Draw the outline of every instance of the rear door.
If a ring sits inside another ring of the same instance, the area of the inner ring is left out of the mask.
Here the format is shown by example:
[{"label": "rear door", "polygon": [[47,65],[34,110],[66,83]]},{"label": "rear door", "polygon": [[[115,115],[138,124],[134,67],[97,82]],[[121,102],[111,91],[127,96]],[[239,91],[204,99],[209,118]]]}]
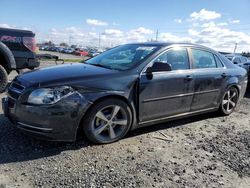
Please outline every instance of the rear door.
[{"label": "rear door", "polygon": [[191,111],[195,111],[204,110],[217,107],[220,102],[220,97],[222,92],[226,86],[227,70],[217,55],[211,52],[200,49],[190,49],[191,55],[192,66],[194,77],[194,94],[193,101],[191,107]]}]

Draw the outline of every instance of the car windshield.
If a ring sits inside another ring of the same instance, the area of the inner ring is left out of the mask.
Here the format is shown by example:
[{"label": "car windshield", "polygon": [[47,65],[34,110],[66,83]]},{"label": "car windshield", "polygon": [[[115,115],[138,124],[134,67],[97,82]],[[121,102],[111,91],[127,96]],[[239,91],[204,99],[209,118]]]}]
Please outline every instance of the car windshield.
[{"label": "car windshield", "polygon": [[110,69],[119,70],[127,70],[131,68],[141,61],[145,60],[145,59],[157,50],[158,48],[157,46],[149,45],[129,44],[125,44],[127,45],[122,45],[109,50],[101,54],[86,61],[85,63]]}]

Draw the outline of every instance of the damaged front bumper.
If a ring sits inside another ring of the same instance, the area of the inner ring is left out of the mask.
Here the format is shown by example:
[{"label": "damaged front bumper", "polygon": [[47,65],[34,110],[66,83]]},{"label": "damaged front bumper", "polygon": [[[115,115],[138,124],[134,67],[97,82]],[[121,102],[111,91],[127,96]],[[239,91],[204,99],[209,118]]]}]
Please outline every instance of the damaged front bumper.
[{"label": "damaged front bumper", "polygon": [[87,110],[92,103],[88,101],[80,94],[76,92],[75,93],[63,99],[55,104],[51,105],[31,105],[19,103],[19,101],[14,99],[10,97],[6,97],[2,99],[2,106],[5,116],[19,129],[28,134],[37,138],[42,139],[53,141],[75,141],[77,134],[78,129],[82,118]]}]

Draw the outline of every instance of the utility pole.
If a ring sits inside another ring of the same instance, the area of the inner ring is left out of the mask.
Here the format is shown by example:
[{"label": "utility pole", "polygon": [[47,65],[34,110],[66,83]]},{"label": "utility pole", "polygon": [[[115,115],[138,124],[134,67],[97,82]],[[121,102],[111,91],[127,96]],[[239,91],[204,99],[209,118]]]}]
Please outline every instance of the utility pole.
[{"label": "utility pole", "polygon": [[156,43],[158,41],[158,37],[159,33],[157,28],[156,33]]},{"label": "utility pole", "polygon": [[99,45],[99,49],[100,49],[101,43],[101,34],[99,32],[99,40],[98,41]]},{"label": "utility pole", "polygon": [[237,43],[235,43],[234,52],[235,54],[237,47]]}]

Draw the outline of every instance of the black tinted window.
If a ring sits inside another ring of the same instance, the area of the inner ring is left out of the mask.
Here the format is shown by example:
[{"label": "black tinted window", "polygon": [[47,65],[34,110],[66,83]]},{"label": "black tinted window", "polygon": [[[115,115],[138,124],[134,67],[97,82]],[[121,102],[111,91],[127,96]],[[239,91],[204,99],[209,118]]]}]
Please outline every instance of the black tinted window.
[{"label": "black tinted window", "polygon": [[189,63],[187,51],[186,49],[172,49],[174,50],[169,50],[166,52],[160,55],[154,62],[160,62],[167,63],[171,66],[172,70],[182,70],[189,69]]},{"label": "black tinted window", "polygon": [[192,56],[193,62],[193,66],[195,69],[208,68],[215,68],[217,67],[216,64],[213,54],[209,52],[201,50],[193,49],[192,50]]}]

